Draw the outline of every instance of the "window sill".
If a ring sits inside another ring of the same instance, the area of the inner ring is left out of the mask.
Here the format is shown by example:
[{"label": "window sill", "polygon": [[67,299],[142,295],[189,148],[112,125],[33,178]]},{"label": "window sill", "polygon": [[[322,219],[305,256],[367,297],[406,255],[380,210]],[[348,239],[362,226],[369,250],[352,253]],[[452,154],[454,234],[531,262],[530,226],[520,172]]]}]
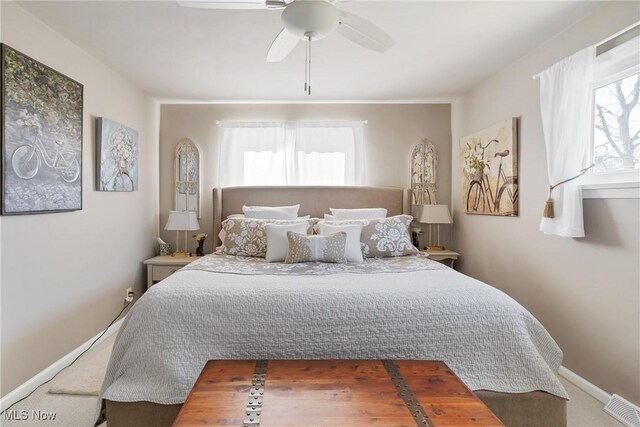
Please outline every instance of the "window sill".
[{"label": "window sill", "polygon": [[587,184],[582,185],[582,190],[583,199],[640,199],[640,182],[627,182],[625,183],[609,183]]}]

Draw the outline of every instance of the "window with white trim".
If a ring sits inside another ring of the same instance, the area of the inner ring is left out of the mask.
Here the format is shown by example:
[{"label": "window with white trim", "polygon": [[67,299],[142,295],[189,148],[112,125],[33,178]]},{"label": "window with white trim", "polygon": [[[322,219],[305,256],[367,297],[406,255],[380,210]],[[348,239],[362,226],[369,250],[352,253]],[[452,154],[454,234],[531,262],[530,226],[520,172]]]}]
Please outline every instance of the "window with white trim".
[{"label": "window with white trim", "polygon": [[220,183],[221,187],[234,186],[277,185],[362,185],[364,174],[363,122],[220,122]]},{"label": "window with white trim", "polygon": [[588,187],[622,184],[633,184],[635,187],[640,180],[640,40],[637,27],[622,35],[599,46],[596,61],[594,84],[594,112],[592,142],[592,159],[595,166],[581,181]]}]

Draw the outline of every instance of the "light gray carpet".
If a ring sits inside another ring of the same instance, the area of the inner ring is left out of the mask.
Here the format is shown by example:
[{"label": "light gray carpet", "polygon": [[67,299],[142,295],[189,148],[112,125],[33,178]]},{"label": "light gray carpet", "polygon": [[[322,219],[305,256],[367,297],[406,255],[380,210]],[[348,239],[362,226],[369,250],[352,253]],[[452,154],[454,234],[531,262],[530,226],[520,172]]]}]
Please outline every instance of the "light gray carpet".
[{"label": "light gray carpet", "polygon": [[75,362],[72,368],[62,371],[50,385],[48,392],[52,394],[81,395],[90,396],[98,396],[105,374],[105,368],[109,359],[115,336],[115,334],[99,344]]},{"label": "light gray carpet", "polygon": [[[88,391],[95,390],[96,379],[103,377],[108,357],[116,335],[113,335],[88,352],[71,367],[64,371],[50,383],[42,386],[31,396],[11,409],[17,411],[26,410],[30,416],[30,420],[18,421],[6,420],[4,414],[0,419],[0,426],[13,427],[41,427],[45,425],[53,427],[89,427],[93,425],[97,400],[97,396],[77,395],[79,391]],[[571,399],[568,406],[568,426],[573,427],[618,427],[623,426],[603,411],[601,403],[561,377],[561,381],[567,390]],[[40,421],[32,419],[32,411],[53,412],[57,415],[54,420]],[[49,389],[66,389],[74,394],[49,394]],[[101,427],[107,427],[105,422]]]},{"label": "light gray carpet", "polygon": [[[7,412],[0,416],[0,426],[7,427],[34,427],[38,426],[65,427],[88,427],[93,426],[97,403],[97,392],[93,395],[82,395],[52,394],[47,391],[52,388],[70,387],[75,390],[93,388],[97,378],[103,378],[108,360],[116,335],[114,334],[86,353],[70,367],[64,370],[52,381],[40,387],[29,397],[11,408],[11,411],[26,411],[28,419],[24,420],[6,420]],[[55,413],[55,418],[45,421],[37,419],[37,411],[44,413]],[[81,378],[88,378],[88,382],[83,382]],[[105,422],[101,427],[107,427]],[[98,391],[101,384],[98,382]]]}]

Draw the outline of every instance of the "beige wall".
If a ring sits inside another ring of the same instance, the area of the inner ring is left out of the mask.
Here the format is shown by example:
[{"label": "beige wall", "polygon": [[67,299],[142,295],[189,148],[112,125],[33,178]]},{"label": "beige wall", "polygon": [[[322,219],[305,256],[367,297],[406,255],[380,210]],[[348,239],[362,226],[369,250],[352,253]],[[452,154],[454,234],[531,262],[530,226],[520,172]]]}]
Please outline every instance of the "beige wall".
[{"label": "beige wall", "polygon": [[592,15],[536,49],[474,89],[463,97],[459,118],[460,137],[511,117],[519,117],[520,129],[519,159],[520,165],[520,218],[500,218],[462,214],[459,151],[458,141],[453,143],[452,182],[452,197],[455,210],[455,243],[463,257],[460,266],[463,272],[494,285],[520,302],[542,322],[564,351],[564,366],[610,393],[617,393],[636,403],[640,403],[640,241],[640,201],[636,199],[584,200],[586,239],[570,239],[547,236],[537,230],[547,191],[546,160],[539,108],[539,83],[531,77],[559,60],[590,44],[596,43],[638,20],[640,13],[640,3],[635,2],[608,3]]},{"label": "beige wall", "polygon": [[[226,105],[162,105],[161,110],[160,155],[160,224],[163,229],[169,211],[173,208],[174,198],[172,191],[174,168],[173,164],[174,148],[180,139],[187,137],[197,143],[202,152],[202,204],[201,229],[210,235],[205,252],[211,251],[212,215],[212,203],[211,190],[218,185],[218,154],[219,150],[216,120],[369,120],[364,132],[365,150],[366,185],[408,187],[410,182],[409,159],[413,147],[425,137],[430,139],[436,147],[439,157],[439,167],[437,175],[439,202],[445,204],[450,203],[450,151],[451,143],[450,104],[334,104]],[[162,238],[175,244],[176,233],[161,230]],[[189,238],[190,250],[195,250],[193,239]],[[444,231],[443,236],[446,244],[448,234]]]},{"label": "beige wall", "polygon": [[[84,84],[83,209],[77,212],[3,217],[1,233],[2,276],[1,305],[1,392],[3,396],[105,328],[122,307],[126,288],[134,286],[140,296],[144,277],[141,261],[153,254],[154,235],[157,229],[157,136],[158,110],[146,95],[88,54],[43,24],[14,3],[2,1],[0,5],[3,42]],[[94,121],[96,116],[104,116],[139,130],[140,165],[139,191],[132,193],[104,193],[94,191],[95,160]]]}]

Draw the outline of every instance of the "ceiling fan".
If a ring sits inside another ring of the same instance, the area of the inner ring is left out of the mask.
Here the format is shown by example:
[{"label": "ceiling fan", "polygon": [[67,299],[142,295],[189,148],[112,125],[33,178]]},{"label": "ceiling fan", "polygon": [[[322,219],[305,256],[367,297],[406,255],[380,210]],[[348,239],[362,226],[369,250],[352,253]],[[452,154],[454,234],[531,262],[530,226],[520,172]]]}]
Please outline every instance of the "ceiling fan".
[{"label": "ceiling fan", "polygon": [[393,39],[381,29],[367,20],[356,15],[339,10],[335,5],[338,0],[185,0],[177,0],[181,6],[188,7],[218,9],[257,9],[282,10],[281,18],[285,26],[274,40],[267,54],[267,62],[278,62],[283,60],[298,44],[303,39],[306,43],[305,76],[305,92],[311,95],[311,42],[321,39],[331,34],[335,31],[355,43],[369,49],[379,52],[385,52],[394,45]]}]

